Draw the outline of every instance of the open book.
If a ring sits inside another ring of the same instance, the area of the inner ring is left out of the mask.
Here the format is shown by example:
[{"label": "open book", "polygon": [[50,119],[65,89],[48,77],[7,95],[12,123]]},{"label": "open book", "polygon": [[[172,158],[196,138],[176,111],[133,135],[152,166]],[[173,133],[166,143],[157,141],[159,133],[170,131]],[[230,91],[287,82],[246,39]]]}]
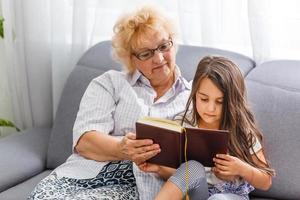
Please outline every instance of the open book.
[{"label": "open book", "polygon": [[[228,135],[228,131],[224,130],[218,130],[183,127],[179,124],[177,122],[165,119],[150,117],[145,117],[136,121],[136,135],[137,139],[152,139],[154,143],[159,144],[161,149],[161,152],[146,162],[157,164],[174,168],[178,168],[185,160],[195,160],[200,162],[204,166],[210,167],[214,166],[213,159],[217,153],[227,154]],[[186,143],[186,149],[185,146],[185,141]],[[186,158],[185,155],[185,150],[186,152]]]}]

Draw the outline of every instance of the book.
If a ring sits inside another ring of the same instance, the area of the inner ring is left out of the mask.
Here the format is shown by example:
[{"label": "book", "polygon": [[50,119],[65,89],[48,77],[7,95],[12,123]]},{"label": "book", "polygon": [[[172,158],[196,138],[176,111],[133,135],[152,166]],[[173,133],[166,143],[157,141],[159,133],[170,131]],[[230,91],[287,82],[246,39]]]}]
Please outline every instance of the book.
[{"label": "book", "polygon": [[[178,168],[181,164],[185,162],[185,159],[190,160],[195,160],[201,163],[203,166],[210,167],[214,166],[213,158],[214,158],[216,154],[226,154],[228,150],[228,130],[218,130],[197,128],[183,127],[178,123],[172,120],[150,117],[146,117],[139,119],[136,123],[136,139],[152,139],[154,143],[159,144],[161,149],[161,152],[147,161],[147,162],[170,167],[174,168]],[[185,155],[185,149],[186,151],[186,158]],[[187,146],[185,147],[185,141]]]}]

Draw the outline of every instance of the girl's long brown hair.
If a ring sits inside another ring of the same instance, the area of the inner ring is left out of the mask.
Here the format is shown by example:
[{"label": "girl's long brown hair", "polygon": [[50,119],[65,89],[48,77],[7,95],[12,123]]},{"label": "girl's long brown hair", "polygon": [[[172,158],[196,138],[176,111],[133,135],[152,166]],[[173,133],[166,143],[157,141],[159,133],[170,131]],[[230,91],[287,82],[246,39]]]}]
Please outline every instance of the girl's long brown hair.
[{"label": "girl's long brown hair", "polygon": [[[251,165],[260,169],[271,175],[275,174],[268,161],[264,162],[258,158],[253,148],[253,147],[257,137],[262,145],[263,143],[263,139],[262,134],[257,127],[253,114],[248,106],[245,83],[243,76],[237,65],[225,57],[215,56],[206,56],[199,62],[193,81],[192,88],[181,123],[185,122],[193,125],[197,125],[200,119],[200,117],[196,109],[196,93],[203,78],[208,78],[221,90],[224,95],[223,100],[223,107],[220,128],[218,129],[229,130],[229,142],[228,146],[230,155],[236,156],[237,157]],[[250,152],[251,148],[257,158],[260,162],[259,166],[255,163]],[[189,118],[186,117],[188,112]]]}]

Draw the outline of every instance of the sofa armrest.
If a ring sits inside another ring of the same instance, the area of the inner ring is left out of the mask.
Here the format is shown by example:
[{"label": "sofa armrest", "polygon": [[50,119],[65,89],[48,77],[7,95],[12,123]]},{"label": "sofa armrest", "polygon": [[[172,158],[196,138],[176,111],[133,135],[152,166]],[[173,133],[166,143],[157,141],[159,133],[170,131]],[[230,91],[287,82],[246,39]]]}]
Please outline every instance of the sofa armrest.
[{"label": "sofa armrest", "polygon": [[41,172],[45,170],[46,162],[46,158],[49,139],[51,128],[33,128],[21,132],[10,135],[4,138],[0,139],[0,192],[1,192]]}]

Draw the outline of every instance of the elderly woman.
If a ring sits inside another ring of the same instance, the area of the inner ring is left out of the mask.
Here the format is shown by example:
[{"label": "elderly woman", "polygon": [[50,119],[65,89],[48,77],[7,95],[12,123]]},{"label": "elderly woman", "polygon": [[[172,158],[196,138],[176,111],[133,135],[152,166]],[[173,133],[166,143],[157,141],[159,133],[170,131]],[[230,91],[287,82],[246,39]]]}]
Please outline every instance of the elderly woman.
[{"label": "elderly woman", "polygon": [[[180,71],[175,62],[176,50],[176,31],[171,21],[164,16],[160,11],[152,7],[144,7],[132,13],[122,16],[114,26],[114,35],[112,39],[113,52],[115,56],[125,67],[126,72],[109,71],[91,81],[82,99],[73,130],[73,153],[66,162],[57,168],[47,177],[39,183],[28,199],[144,199],[153,199],[166,179],[170,176],[172,170],[164,171],[162,167],[154,173],[145,173],[136,167],[160,152],[160,147],[151,140],[135,140],[135,122],[143,116],[152,116],[170,119],[184,110],[185,105],[190,89],[188,82],[181,76]],[[134,164],[132,169],[132,160]]]}]

